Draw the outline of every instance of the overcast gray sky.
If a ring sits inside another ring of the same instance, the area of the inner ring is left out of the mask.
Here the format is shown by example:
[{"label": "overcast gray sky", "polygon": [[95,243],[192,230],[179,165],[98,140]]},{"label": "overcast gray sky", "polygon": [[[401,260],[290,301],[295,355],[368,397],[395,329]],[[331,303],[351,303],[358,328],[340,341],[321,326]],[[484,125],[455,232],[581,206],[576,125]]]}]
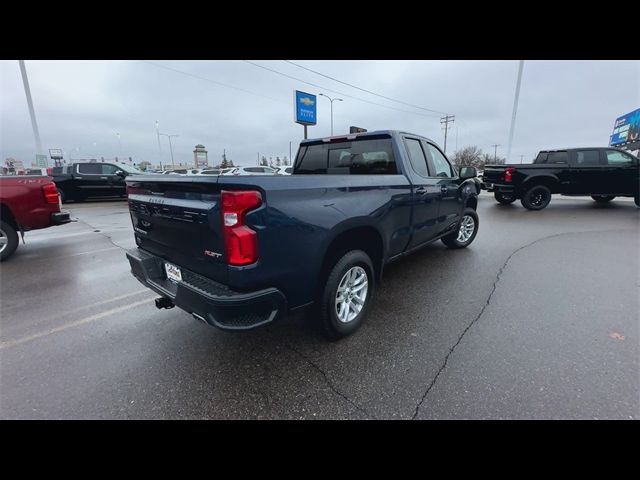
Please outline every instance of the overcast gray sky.
[{"label": "overcast gray sky", "polygon": [[[157,61],[153,63],[208,79],[196,78],[141,61],[25,61],[44,150],[59,147],[74,158],[132,156],[135,161],[169,162],[168,140],[162,136],[162,153],[158,149],[155,123],[158,119],[161,132],[181,135],[172,140],[176,161],[191,161],[195,144],[202,143],[208,149],[210,162],[218,162],[224,150],[237,165],[256,164],[257,155],[288,157],[290,140],[295,154],[297,142],[303,137],[303,127],[293,123],[293,89],[345,98],[343,102],[334,102],[334,134],[347,133],[350,125],[373,129],[400,129],[421,134],[443,143],[440,115],[389,101],[344,85],[282,61],[257,61],[252,62],[323,87],[312,86],[241,61]],[[499,143],[498,155],[505,156],[519,61],[294,61],[298,64],[371,91],[421,107],[454,114],[456,118],[449,135],[447,153],[468,145],[475,145],[492,154],[492,144]],[[525,61],[519,107],[511,161],[520,162],[520,154],[529,162],[541,148],[607,145],[616,117],[640,107],[640,61]],[[0,161],[10,156],[29,165],[35,158],[35,145],[19,68],[17,61],[0,61]],[[319,97],[318,102],[318,126],[309,127],[310,138],[330,135],[329,100]],[[349,97],[354,97],[393,108],[374,105]],[[116,134],[120,133],[122,153]]]}]

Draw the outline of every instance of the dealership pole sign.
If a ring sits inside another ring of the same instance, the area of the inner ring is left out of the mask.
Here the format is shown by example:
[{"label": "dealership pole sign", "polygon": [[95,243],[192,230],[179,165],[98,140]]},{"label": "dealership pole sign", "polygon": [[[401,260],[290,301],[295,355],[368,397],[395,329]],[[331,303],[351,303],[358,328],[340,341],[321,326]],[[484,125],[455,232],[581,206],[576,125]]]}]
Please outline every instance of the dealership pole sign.
[{"label": "dealership pole sign", "polygon": [[305,133],[304,138],[307,139],[307,126],[317,124],[317,101],[316,96],[302,91],[294,90],[294,122],[305,126]]},{"label": "dealership pole sign", "polygon": [[640,109],[636,109],[636,110],[617,118],[615,122],[613,132],[611,136],[609,145],[613,147],[628,147],[637,146],[640,142]]}]

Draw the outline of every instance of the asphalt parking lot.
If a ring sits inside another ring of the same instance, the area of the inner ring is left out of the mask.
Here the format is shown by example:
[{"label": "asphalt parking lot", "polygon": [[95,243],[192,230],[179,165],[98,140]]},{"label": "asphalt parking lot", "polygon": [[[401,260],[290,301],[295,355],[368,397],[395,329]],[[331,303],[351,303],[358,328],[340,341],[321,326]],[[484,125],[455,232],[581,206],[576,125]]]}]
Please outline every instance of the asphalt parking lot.
[{"label": "asphalt parking lot", "polygon": [[0,418],[7,419],[274,419],[533,419],[636,419],[640,417],[640,211],[629,198],[601,206],[589,199],[554,198],[545,211],[527,211],[518,204],[502,207],[484,192],[479,201],[480,231],[468,250],[450,251],[439,242],[388,267],[368,319],[358,333],[338,342],[327,342],[303,311],[267,327],[241,333],[224,332],[205,325],[178,309],[156,310],[153,295],[132,277],[123,250],[135,247],[126,201],[109,201],[66,204],[78,222],[28,234],[13,258],[0,266]]}]

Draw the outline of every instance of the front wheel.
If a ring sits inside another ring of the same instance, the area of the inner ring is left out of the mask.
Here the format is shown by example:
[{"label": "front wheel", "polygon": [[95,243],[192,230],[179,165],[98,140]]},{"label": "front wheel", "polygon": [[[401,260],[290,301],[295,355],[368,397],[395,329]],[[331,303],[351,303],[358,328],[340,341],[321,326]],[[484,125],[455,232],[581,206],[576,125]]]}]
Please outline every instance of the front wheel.
[{"label": "front wheel", "polygon": [[494,197],[497,202],[504,205],[511,204],[515,202],[516,198],[514,194],[506,194],[499,192],[494,192]]},{"label": "front wheel", "polygon": [[19,242],[17,233],[15,229],[10,224],[0,220],[0,261],[3,261],[7,259],[14,253],[18,246]]},{"label": "front wheel", "polygon": [[615,198],[615,196],[607,196],[602,195],[598,196],[592,196],[592,199],[596,201],[598,203],[604,204],[609,202]]},{"label": "front wheel", "polygon": [[541,210],[547,207],[551,199],[551,190],[547,186],[541,185],[536,185],[526,191],[521,199],[522,206],[530,210]]},{"label": "front wheel", "polygon": [[479,219],[476,211],[470,208],[464,210],[458,230],[442,238],[442,241],[447,247],[455,249],[464,248],[472,243],[477,233],[479,225]]},{"label": "front wheel", "polygon": [[374,269],[370,257],[362,250],[352,250],[343,255],[337,262],[328,276],[320,302],[320,319],[326,335],[331,339],[339,339],[352,333],[359,328],[372,302],[375,285]]}]

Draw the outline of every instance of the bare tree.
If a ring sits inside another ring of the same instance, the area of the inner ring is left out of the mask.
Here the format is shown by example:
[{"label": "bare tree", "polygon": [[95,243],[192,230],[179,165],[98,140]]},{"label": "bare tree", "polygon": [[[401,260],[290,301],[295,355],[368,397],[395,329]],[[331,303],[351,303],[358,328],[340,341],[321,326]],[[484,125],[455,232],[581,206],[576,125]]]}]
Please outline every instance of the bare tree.
[{"label": "bare tree", "polygon": [[472,166],[477,168],[481,166],[482,162],[482,150],[476,146],[467,146],[462,149],[455,152],[451,159],[457,167]]}]

